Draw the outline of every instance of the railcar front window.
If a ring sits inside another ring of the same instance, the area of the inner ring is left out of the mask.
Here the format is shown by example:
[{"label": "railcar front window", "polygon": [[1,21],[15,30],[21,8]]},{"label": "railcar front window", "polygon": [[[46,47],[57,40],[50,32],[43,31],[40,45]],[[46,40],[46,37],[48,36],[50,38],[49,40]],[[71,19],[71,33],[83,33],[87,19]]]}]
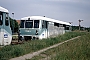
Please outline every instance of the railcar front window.
[{"label": "railcar front window", "polygon": [[34,28],[39,28],[39,20],[34,20]]},{"label": "railcar front window", "polygon": [[3,15],[1,11],[0,13],[0,25],[2,25],[3,21]]},{"label": "railcar front window", "polygon": [[24,20],[21,20],[20,27],[20,28],[24,28]]},{"label": "railcar front window", "polygon": [[26,20],[25,24],[25,28],[33,28],[33,20]]}]

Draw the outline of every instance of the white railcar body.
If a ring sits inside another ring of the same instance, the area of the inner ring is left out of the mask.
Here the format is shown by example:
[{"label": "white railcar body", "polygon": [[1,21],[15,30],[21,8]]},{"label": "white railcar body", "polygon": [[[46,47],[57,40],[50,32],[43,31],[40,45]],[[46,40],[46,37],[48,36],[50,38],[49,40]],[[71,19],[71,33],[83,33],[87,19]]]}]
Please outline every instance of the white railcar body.
[{"label": "white railcar body", "polygon": [[[47,38],[54,35],[63,34],[65,33],[65,27],[64,26],[68,25],[69,27],[71,24],[68,23],[67,22],[64,22],[59,20],[51,19],[51,18],[43,17],[43,16],[28,16],[28,17],[21,18],[21,25],[20,25],[21,27],[20,27],[20,36],[26,38],[26,37],[30,37],[33,38],[34,37],[35,38],[36,37],[36,38],[42,39],[42,38]],[[39,23],[35,23],[35,21],[39,21]],[[35,28],[34,26],[38,26],[38,28]],[[26,26],[28,24],[29,27],[27,28],[27,26]],[[32,26],[31,28],[30,26]],[[37,32],[38,34],[36,34]],[[28,22],[28,23],[27,23]],[[31,25],[32,24],[32,25]]]},{"label": "white railcar body", "polygon": [[9,45],[11,42],[12,38],[12,34],[10,26],[9,15],[9,11],[6,9],[0,6],[0,45]]}]

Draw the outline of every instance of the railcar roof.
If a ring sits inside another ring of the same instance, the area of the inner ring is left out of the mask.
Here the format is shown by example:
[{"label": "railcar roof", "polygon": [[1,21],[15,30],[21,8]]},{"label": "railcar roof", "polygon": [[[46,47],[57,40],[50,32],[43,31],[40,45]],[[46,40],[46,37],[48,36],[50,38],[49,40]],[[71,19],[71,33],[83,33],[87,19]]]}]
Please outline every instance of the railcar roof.
[{"label": "railcar roof", "polygon": [[28,20],[29,17],[31,21],[32,20],[44,20],[57,23],[68,25],[72,25],[69,23],[58,20],[53,19],[41,16],[29,16],[27,17],[21,18],[21,20]]},{"label": "railcar roof", "polygon": [[0,10],[1,12],[5,12],[9,13],[10,12],[6,9],[0,6]]}]

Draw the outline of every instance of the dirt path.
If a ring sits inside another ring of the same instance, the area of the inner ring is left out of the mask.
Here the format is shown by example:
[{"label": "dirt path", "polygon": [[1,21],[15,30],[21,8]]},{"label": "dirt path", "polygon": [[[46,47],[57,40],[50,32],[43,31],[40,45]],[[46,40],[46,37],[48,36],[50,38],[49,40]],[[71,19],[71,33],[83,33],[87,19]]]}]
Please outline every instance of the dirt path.
[{"label": "dirt path", "polygon": [[38,55],[43,52],[47,50],[58,46],[69,41],[79,38],[80,36],[73,38],[60,43],[54,45],[43,49],[35,52],[31,53],[18,57],[10,59],[11,60],[23,60],[30,59],[35,56]]}]

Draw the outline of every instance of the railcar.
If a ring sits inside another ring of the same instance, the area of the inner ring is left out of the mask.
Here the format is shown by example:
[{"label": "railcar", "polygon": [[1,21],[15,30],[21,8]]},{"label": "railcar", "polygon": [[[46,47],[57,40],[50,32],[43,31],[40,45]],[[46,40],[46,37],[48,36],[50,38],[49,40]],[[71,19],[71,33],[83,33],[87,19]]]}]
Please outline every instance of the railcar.
[{"label": "railcar", "polygon": [[64,34],[66,30],[67,31],[71,31],[70,30],[71,23],[70,25],[69,23],[58,20],[53,19],[45,17],[46,16],[27,16],[29,17],[25,17],[21,18],[20,29],[19,28],[20,35],[20,39],[23,40],[24,39],[25,40],[32,39],[30,40],[35,39],[43,39],[44,38],[53,37],[59,34]]},{"label": "railcar", "polygon": [[0,6],[0,45],[9,45],[11,43],[12,37],[12,32],[10,26],[9,13],[10,12],[6,9]]}]

